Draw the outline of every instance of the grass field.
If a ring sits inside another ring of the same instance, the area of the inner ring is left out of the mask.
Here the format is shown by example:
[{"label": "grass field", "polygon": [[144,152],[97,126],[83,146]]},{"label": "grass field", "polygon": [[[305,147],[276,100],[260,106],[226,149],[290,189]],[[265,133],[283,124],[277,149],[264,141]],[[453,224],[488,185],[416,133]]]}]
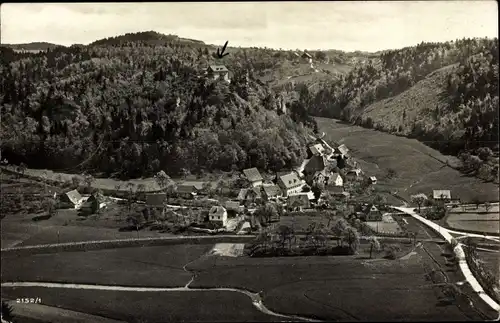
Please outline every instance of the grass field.
[{"label": "grass field", "polygon": [[[446,159],[452,165],[457,164],[457,158],[446,156],[416,140],[410,139],[356,126],[348,125],[333,119],[317,118],[319,130],[326,133],[324,140],[328,142],[335,141],[346,144],[354,158],[358,160],[360,166],[368,176],[377,176],[379,189],[385,188],[391,191],[397,191],[400,196],[409,199],[410,195],[419,193],[432,194],[433,189],[451,189],[452,196],[459,197],[464,201],[469,202],[476,196],[484,200],[497,201],[499,194],[499,186],[492,183],[485,183],[479,179],[465,176],[455,169],[445,166]],[[391,179],[385,178],[389,169],[395,170],[396,176]]]},{"label": "grass field", "polygon": [[232,292],[133,292],[92,290],[57,289],[37,288],[33,287],[20,289],[2,288],[2,293],[4,297],[16,298],[25,295],[37,295],[42,298],[44,304],[64,308],[132,323],[175,322],[267,322],[280,321],[276,317],[263,314],[253,307],[250,300],[247,296]]},{"label": "grass field", "polygon": [[451,213],[447,216],[445,221],[448,227],[457,230],[481,232],[487,233],[494,234],[498,235],[500,227],[500,213],[472,213],[468,212],[466,213]]},{"label": "grass field", "polygon": [[171,287],[183,286],[191,279],[191,274],[181,269],[184,265],[196,259],[211,249],[212,245],[177,245],[175,246],[113,249],[82,252],[69,252],[53,254],[43,254],[21,257],[2,257],[1,281],[43,281],[77,283],[91,283],[113,285]]},{"label": "grass field", "polygon": [[[2,258],[2,281],[43,281],[155,287],[184,286],[192,276],[181,269],[186,263],[188,270],[196,272],[195,280],[190,286],[194,288],[231,287],[260,292],[267,308],[280,313],[315,317],[327,320],[416,321],[481,319],[460,299],[456,303],[446,306],[440,305],[436,288],[425,279],[424,265],[434,262],[420,249],[401,260],[361,259],[357,256],[266,258],[200,256],[209,250],[213,245],[182,245],[163,247],[131,248],[83,252],[74,252],[26,257]],[[35,295],[42,298],[44,304],[131,322],[138,322],[137,317],[149,322],[192,321],[268,321],[276,320],[252,309],[249,297],[232,292],[130,292],[56,289],[40,288],[2,288],[2,296],[15,298],[24,295]],[[451,281],[464,278],[450,276]]]}]

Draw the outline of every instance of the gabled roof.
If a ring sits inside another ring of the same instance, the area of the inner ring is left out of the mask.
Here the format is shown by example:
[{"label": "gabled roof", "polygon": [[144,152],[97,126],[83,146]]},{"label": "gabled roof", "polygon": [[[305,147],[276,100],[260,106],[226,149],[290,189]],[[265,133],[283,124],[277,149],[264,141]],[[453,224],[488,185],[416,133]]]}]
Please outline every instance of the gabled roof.
[{"label": "gabled roof", "polygon": [[71,203],[75,204],[75,205],[79,203],[82,199],[82,197],[78,191],[77,190],[73,190],[71,191],[65,193],[65,194]]},{"label": "gabled roof", "polygon": [[[179,185],[188,186],[194,186],[197,190],[201,190],[203,189],[203,185],[207,182],[193,181],[184,181],[177,186],[181,186]],[[210,183],[213,188],[217,187],[216,186],[216,184],[208,182],[209,183]]]},{"label": "gabled roof", "polygon": [[223,215],[226,211],[226,209],[222,206],[214,206],[210,209],[209,214],[212,215]]},{"label": "gabled roof", "polygon": [[364,211],[365,213],[370,212],[379,212],[379,210],[375,205],[371,204],[368,204],[370,205],[365,206]]},{"label": "gabled roof", "polygon": [[375,181],[378,179],[374,176],[370,176],[370,178],[369,176],[370,180]]},{"label": "gabled roof", "polygon": [[246,194],[247,196],[248,189],[241,189],[237,197],[238,200],[242,201],[246,199]]},{"label": "gabled roof", "polygon": [[167,196],[166,193],[156,193],[154,194],[146,194],[146,205],[153,206],[163,206],[164,202],[165,201]]},{"label": "gabled roof", "polygon": [[324,156],[315,155],[310,158],[309,162],[305,165],[304,170],[304,171],[309,172],[315,171],[322,170],[325,168],[326,164]]},{"label": "gabled roof", "polygon": [[263,178],[257,169],[258,168],[251,168],[247,169],[244,169],[243,172],[244,174],[250,182],[262,181],[263,179]]},{"label": "gabled roof", "polygon": [[270,186],[265,186],[263,187],[265,194],[269,197],[274,197],[282,195],[281,189],[276,185],[272,185]]},{"label": "gabled roof", "polygon": [[336,181],[338,177],[341,177],[339,173],[334,173],[330,176],[330,180]]},{"label": "gabled roof", "polygon": [[306,52],[305,51],[302,55],[303,57],[312,58],[312,56]]},{"label": "gabled roof", "polygon": [[289,173],[280,177],[279,179],[285,187],[286,189],[291,188],[299,185],[302,183],[297,174],[298,173],[292,172]]},{"label": "gabled roof", "polygon": [[258,198],[262,197],[262,187],[254,187],[250,189],[249,189],[247,193],[247,197],[248,195],[249,194],[254,194],[254,196]]},{"label": "gabled roof", "polygon": [[349,149],[344,145],[346,144],[344,144],[340,145],[338,148],[337,146],[337,150],[339,150],[343,155],[347,155],[349,151]]},{"label": "gabled roof", "polygon": [[209,70],[216,72],[228,72],[228,69],[223,65],[211,65],[208,67],[208,71]]},{"label": "gabled roof", "polygon": [[325,150],[323,146],[320,144],[316,143],[316,144],[309,145],[309,149],[313,155],[321,155],[324,151]]},{"label": "gabled roof", "polygon": [[443,198],[447,199],[451,199],[451,191],[449,190],[433,190],[433,198],[435,199],[439,199]]}]

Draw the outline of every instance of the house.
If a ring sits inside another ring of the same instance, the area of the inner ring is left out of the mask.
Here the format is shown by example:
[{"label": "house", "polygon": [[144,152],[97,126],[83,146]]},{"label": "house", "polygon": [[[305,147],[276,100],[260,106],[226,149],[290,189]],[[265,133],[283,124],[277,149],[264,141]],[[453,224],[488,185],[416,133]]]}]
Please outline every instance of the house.
[{"label": "house", "polygon": [[341,145],[337,147],[337,149],[343,157],[350,156],[348,155],[349,149],[344,145],[346,144],[341,144]]},{"label": "house", "polygon": [[350,180],[355,180],[360,178],[362,174],[362,173],[361,169],[357,168],[358,169],[353,169],[347,172],[346,177]]},{"label": "house", "polygon": [[326,185],[325,188],[324,193],[326,193],[328,195],[334,196],[334,197],[342,199],[346,199],[350,197],[350,196],[349,192],[344,191],[344,189],[342,186],[330,185]]},{"label": "house", "polygon": [[87,209],[92,213],[105,207],[106,207],[105,197],[101,194],[93,194],[88,198],[82,206],[82,208]]},{"label": "house", "polygon": [[241,189],[238,195],[237,200],[241,203],[245,205],[248,205],[252,203],[260,202],[263,198],[262,194],[261,187],[255,187],[253,188],[245,189]]},{"label": "house", "polygon": [[364,221],[382,221],[382,212],[373,204],[369,204],[364,207],[362,212],[363,216],[362,217]]},{"label": "house", "polygon": [[197,195],[198,191],[197,187],[195,185],[191,185],[181,184],[177,186],[177,191],[176,189],[177,196],[186,199],[192,199]]},{"label": "house", "polygon": [[433,190],[433,199],[438,200],[443,200],[448,201],[452,200],[451,193],[451,191],[449,190]]},{"label": "house", "polygon": [[72,190],[70,191],[65,193],[60,196],[60,198],[59,207],[64,208],[72,208],[77,209],[81,206],[83,199],[83,198],[77,190]]},{"label": "house", "polygon": [[278,185],[281,189],[283,193],[283,196],[287,197],[291,194],[298,193],[300,193],[305,183],[298,176],[295,172],[292,172],[282,176],[278,179]]},{"label": "house", "polygon": [[377,184],[377,178],[374,176],[370,176],[369,179],[371,184]]},{"label": "house", "polygon": [[342,187],[343,185],[343,179],[340,174],[336,173],[333,173],[328,179],[328,184],[331,185],[338,186]]},{"label": "house", "polygon": [[306,179],[312,177],[316,172],[324,170],[327,164],[326,159],[324,156],[314,155],[316,156],[312,156],[304,167],[303,174],[305,175]]},{"label": "house", "polygon": [[210,222],[218,224],[224,227],[227,225],[227,221],[228,217],[227,210],[222,206],[214,206],[210,209],[209,214],[209,220]]},{"label": "house", "polygon": [[250,182],[253,187],[261,186],[263,182],[263,178],[257,169],[258,168],[250,168],[248,169],[244,169],[243,172],[246,177]]},{"label": "house", "polygon": [[308,146],[308,155],[309,157],[316,156],[320,156],[324,154],[325,150],[324,146],[321,144],[317,143]]},{"label": "house", "polygon": [[294,194],[289,196],[287,202],[287,208],[291,211],[301,211],[306,208],[310,208],[310,202],[309,197],[307,193],[303,193],[299,194]]},{"label": "house", "polygon": [[267,200],[270,200],[275,199],[282,196],[282,192],[279,186],[275,185],[272,185],[268,186],[263,186],[263,198]]},{"label": "house", "polygon": [[228,201],[225,203],[225,207],[229,215],[230,212],[234,214],[235,215],[243,212],[244,208],[245,207],[241,205],[239,201]]},{"label": "house", "polygon": [[221,78],[225,81],[230,82],[229,75],[229,70],[223,65],[212,65],[207,68],[207,76],[212,79],[215,80]]}]

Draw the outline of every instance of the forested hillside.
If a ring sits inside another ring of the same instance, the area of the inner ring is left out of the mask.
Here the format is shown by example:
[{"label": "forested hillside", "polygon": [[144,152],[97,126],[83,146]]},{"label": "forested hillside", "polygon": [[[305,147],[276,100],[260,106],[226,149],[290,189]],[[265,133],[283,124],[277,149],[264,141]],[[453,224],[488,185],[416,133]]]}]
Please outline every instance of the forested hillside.
[{"label": "forested hillside", "polygon": [[[231,83],[207,80],[203,73],[208,64],[221,63],[213,57],[213,51],[201,42],[178,39],[154,33],[141,33],[103,40],[87,46],[58,47],[36,54],[18,54],[5,47],[1,47],[1,123],[2,157],[14,163],[25,163],[28,167],[85,171],[130,177],[150,175],[162,168],[172,175],[206,171],[239,169],[253,166],[274,171],[297,164],[303,156],[306,133],[315,128],[315,122],[307,114],[304,98],[300,97],[292,101],[259,81],[256,76],[256,71],[272,66],[274,61],[260,60],[243,49],[226,57],[221,62],[231,70]],[[285,114],[281,113],[284,102],[288,106]],[[261,57],[268,53],[261,49]]]},{"label": "forested hillside", "polygon": [[369,63],[358,66],[337,81],[332,81],[324,85],[320,91],[311,95],[312,103],[309,112],[313,115],[339,118],[366,127],[417,138],[446,153],[460,155],[465,162],[464,170],[489,180],[498,179],[498,159],[494,155],[498,153],[498,39],[464,39],[443,43],[423,43],[417,46],[382,53],[379,59],[373,59]]}]

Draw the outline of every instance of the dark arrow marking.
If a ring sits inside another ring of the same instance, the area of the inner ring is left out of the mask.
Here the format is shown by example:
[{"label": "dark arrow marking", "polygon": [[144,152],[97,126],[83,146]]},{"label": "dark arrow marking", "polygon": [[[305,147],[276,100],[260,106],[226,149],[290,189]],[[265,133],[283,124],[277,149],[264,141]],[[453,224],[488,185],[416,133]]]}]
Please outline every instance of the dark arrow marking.
[{"label": "dark arrow marking", "polygon": [[224,53],[225,50],[227,46],[228,42],[227,40],[223,47],[221,51],[220,52],[218,47],[217,52],[217,57],[220,59],[224,57],[225,56],[229,55],[229,53]]}]

